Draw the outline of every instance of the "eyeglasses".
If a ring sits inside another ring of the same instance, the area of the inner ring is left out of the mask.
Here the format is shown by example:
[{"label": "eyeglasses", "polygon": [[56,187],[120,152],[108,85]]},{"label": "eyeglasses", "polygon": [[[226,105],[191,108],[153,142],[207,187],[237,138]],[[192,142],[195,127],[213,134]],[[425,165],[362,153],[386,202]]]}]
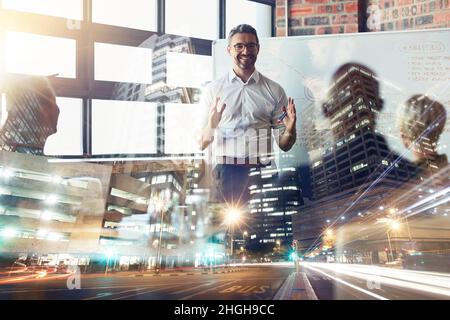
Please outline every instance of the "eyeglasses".
[{"label": "eyeglasses", "polygon": [[247,48],[249,50],[254,50],[260,45],[257,43],[251,43],[253,42],[245,44],[243,43],[238,43],[232,46],[234,47],[236,51],[240,51],[239,52],[244,50],[244,48]]}]

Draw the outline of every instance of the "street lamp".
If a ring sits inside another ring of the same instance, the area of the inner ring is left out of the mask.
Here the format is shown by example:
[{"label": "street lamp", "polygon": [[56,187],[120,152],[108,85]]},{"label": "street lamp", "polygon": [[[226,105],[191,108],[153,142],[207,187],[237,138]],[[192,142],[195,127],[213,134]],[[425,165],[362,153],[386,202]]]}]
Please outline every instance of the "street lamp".
[{"label": "street lamp", "polygon": [[400,223],[398,221],[394,220],[390,222],[390,228],[393,230],[398,230],[400,227]]},{"label": "street lamp", "polygon": [[224,222],[228,227],[230,230],[230,238],[231,242],[230,247],[230,255],[231,261],[233,258],[233,240],[234,226],[239,222],[240,222],[242,214],[240,210],[236,208],[231,207],[226,209]]},{"label": "street lamp", "polygon": [[377,220],[380,222],[384,222],[387,224],[387,228],[386,232],[388,241],[389,249],[392,263],[394,260],[394,259],[389,231],[392,230],[396,231],[400,229],[401,225],[400,224],[397,220],[390,218],[384,218]]},{"label": "street lamp", "polygon": [[390,208],[389,211],[390,214],[393,215],[397,212],[397,209],[395,208]]},{"label": "street lamp", "polygon": [[389,230],[393,230],[396,231],[400,229],[400,223],[396,220],[391,220],[389,223],[389,227],[387,231],[388,240],[389,244],[391,259],[393,263],[394,259],[391,243],[389,235]]}]

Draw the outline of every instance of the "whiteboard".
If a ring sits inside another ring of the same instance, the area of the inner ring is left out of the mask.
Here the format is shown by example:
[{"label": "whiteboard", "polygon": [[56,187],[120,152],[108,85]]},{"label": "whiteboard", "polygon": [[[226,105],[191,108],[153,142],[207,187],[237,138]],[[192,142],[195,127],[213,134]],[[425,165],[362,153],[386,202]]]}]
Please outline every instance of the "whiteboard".
[{"label": "whiteboard", "polygon": [[[376,129],[385,137],[388,142],[390,149],[412,160],[412,155],[402,143],[396,123],[401,114],[403,103],[414,94],[425,94],[444,105],[447,111],[447,119],[445,128],[439,140],[439,154],[446,154],[450,160],[450,131],[449,127],[450,109],[450,29],[437,29],[417,31],[368,33],[290,37],[260,38],[260,50],[256,64],[257,70],[278,83],[285,89],[287,95],[295,99],[298,114],[297,131],[302,132],[302,113],[305,109],[312,108],[316,110],[317,126],[325,130],[330,121],[324,117],[321,111],[321,106],[325,102],[331,76],[342,64],[352,62],[367,66],[377,74],[380,84],[380,93],[384,103],[383,109],[378,116]],[[226,50],[227,40],[221,39],[213,43],[214,80],[232,69],[232,61]]]}]

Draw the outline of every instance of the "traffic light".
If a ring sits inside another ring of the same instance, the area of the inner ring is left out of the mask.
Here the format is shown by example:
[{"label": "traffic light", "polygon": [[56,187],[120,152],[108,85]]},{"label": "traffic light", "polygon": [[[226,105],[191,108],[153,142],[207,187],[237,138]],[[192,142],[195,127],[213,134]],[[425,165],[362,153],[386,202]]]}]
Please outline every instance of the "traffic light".
[{"label": "traffic light", "polygon": [[295,261],[298,257],[297,253],[295,252],[291,252],[290,256],[290,260],[293,261]]}]

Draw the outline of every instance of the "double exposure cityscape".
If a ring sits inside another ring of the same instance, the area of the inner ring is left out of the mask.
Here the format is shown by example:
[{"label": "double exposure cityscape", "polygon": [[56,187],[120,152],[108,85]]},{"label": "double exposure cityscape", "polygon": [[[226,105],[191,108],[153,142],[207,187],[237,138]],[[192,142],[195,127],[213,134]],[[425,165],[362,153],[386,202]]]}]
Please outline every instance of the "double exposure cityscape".
[{"label": "double exposure cityscape", "polygon": [[[450,9],[448,1],[374,1],[126,0],[94,0],[38,1],[0,0],[0,300],[122,300],[445,300],[450,298],[450,119]],[[256,28],[258,38],[244,27],[233,34],[232,28],[244,24]],[[205,143],[206,129],[214,132]]]}]

